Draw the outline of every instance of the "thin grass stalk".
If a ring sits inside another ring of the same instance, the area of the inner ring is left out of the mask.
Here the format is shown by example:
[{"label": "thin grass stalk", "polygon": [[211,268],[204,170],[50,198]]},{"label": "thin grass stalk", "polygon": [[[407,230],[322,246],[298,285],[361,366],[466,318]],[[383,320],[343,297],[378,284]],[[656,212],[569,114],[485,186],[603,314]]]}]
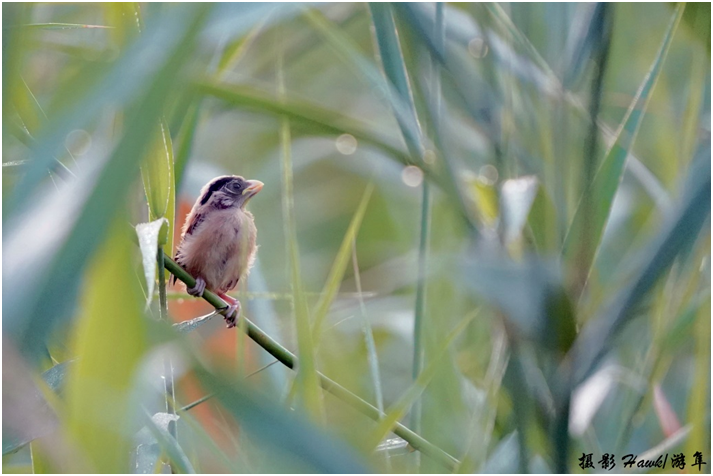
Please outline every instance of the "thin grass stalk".
[{"label": "thin grass stalk", "polygon": [[[584,168],[582,205],[584,216],[589,216],[593,213],[592,192],[592,186],[597,169],[597,164],[599,157],[599,132],[598,121],[600,113],[603,94],[603,84],[607,66],[611,39],[613,10],[606,2],[597,6],[595,16],[592,21],[596,23],[595,27],[599,32],[598,45],[594,68],[594,77],[590,91],[590,110],[588,114],[591,120],[583,152],[584,162]],[[584,228],[579,245],[579,256],[574,286],[575,300],[581,297],[589,274],[588,258],[592,253],[591,248],[596,245],[592,240],[589,221],[585,220],[582,224]]]},{"label": "thin grass stalk", "polygon": [[[299,259],[299,249],[294,212],[293,175],[290,123],[289,117],[283,115],[280,120],[280,135],[282,178],[282,203],[283,223],[286,252],[289,258],[287,262],[291,285],[293,314],[296,325],[298,348],[301,361],[296,380],[297,385],[291,388],[298,389],[301,402],[314,419],[318,421],[323,421],[324,417],[320,398],[309,312],[302,290],[301,275]],[[278,98],[282,102],[286,96],[282,45],[280,46],[277,68]]]},{"label": "thin grass stalk", "polygon": [[[172,362],[169,355],[165,355],[163,363],[164,395],[165,401],[166,413],[172,415],[176,414],[174,403],[175,396],[174,375]],[[168,322],[168,314],[166,288],[165,270],[165,253],[159,245],[157,254],[158,274],[159,310],[160,321]],[[177,439],[177,427],[175,419],[170,419],[168,426],[169,433],[173,438]]]},{"label": "thin grass stalk", "polygon": [[582,261],[583,253],[576,254],[583,230],[582,222],[589,222],[589,234],[593,236],[594,242],[588,251],[593,252],[586,256],[587,263],[579,263],[579,266],[587,266],[590,274],[597,260],[602,241],[602,236],[610,215],[613,201],[622,179],[630,151],[634,143],[648,104],[656,85],[683,12],[683,6],[678,6],[672,16],[659,49],[651,67],[640,86],[615,135],[615,139],[598,168],[591,186],[592,199],[590,203],[591,214],[584,215],[579,204],[569,226],[562,251],[568,261],[574,257]]},{"label": "thin grass stalk", "polygon": [[[205,402],[215,396],[215,393],[209,393],[198,399],[186,405],[182,406],[178,412],[184,413]],[[252,372],[249,374],[245,375],[244,380],[263,371],[280,361],[274,359],[273,361]],[[247,327],[245,327],[240,329],[247,335]],[[246,320],[241,320],[244,322]]]},{"label": "thin grass stalk", "polygon": [[[590,91],[590,113],[591,121],[583,151],[584,163],[584,175],[582,205],[585,217],[594,213],[593,192],[592,186],[594,182],[599,154],[599,130],[597,122],[600,113],[603,93],[603,85],[611,40],[612,9],[606,3],[597,8],[594,20],[599,36],[597,43],[593,80]],[[559,473],[568,473],[570,444],[569,427],[572,385],[570,372],[564,372],[564,380],[558,388],[562,391],[554,393],[555,405],[554,432],[552,436],[553,448],[557,449],[555,456],[555,471]],[[578,256],[575,266],[574,299],[580,298],[585,287],[590,270],[588,257],[593,254],[592,249],[598,245],[593,240],[593,231],[589,221],[585,219],[582,223],[583,228],[580,238]]]},{"label": "thin grass stalk", "polygon": [[359,269],[356,250],[356,240],[354,240],[352,246],[352,261],[354,272],[354,276],[362,320],[362,324],[367,351],[367,357],[370,374],[374,388],[374,396],[377,408],[380,413],[384,413],[383,393],[379,368],[379,364],[377,351],[372,329],[366,312],[366,308],[362,291]]},{"label": "thin grass stalk", "polygon": [[198,96],[189,107],[187,111],[187,116],[180,130],[177,138],[178,144],[177,151],[174,162],[174,168],[175,186],[177,191],[180,189],[191,152],[200,120],[202,99]]},{"label": "thin grass stalk", "polygon": [[[424,325],[424,315],[426,303],[426,275],[430,237],[431,207],[430,186],[428,180],[424,180],[422,186],[422,195],[419,246],[418,277],[416,293],[414,328],[414,349],[412,369],[412,377],[415,382],[423,369],[424,351],[423,345]],[[441,109],[441,98],[440,69],[435,60],[431,58],[432,89],[431,95],[435,102],[435,114],[434,121],[438,123],[436,127],[440,127]],[[440,47],[445,48],[443,4],[437,1],[436,6],[435,37]],[[417,432],[421,432],[421,398],[415,401],[411,411],[410,427]]]},{"label": "thin grass stalk", "polygon": [[[365,303],[362,291],[361,282],[356,249],[356,237],[352,242],[352,263],[354,272],[354,276],[362,320],[362,328],[364,335],[367,352],[367,360],[374,391],[374,397],[379,414],[384,414],[384,409],[383,392],[381,384],[378,355],[371,325],[367,316]],[[393,470],[391,463],[391,453],[385,450],[384,457],[387,472],[392,472]]]}]

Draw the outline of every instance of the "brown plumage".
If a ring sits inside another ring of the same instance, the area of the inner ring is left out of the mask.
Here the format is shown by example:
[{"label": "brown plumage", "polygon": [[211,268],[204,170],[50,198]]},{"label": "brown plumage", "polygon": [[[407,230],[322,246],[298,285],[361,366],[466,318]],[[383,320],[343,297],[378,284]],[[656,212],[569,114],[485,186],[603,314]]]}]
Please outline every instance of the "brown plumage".
[{"label": "brown plumage", "polygon": [[221,176],[214,179],[204,186],[185,223],[176,255],[176,261],[189,273],[196,278],[196,287],[186,289],[189,294],[200,298],[206,288],[214,292],[231,304],[225,318],[229,327],[234,327],[240,310],[240,303],[224,293],[236,287],[239,281],[247,276],[254,261],[257,248],[256,243],[256,229],[253,216],[245,207],[248,201],[263,188],[263,183],[256,180],[247,180],[239,176]]}]

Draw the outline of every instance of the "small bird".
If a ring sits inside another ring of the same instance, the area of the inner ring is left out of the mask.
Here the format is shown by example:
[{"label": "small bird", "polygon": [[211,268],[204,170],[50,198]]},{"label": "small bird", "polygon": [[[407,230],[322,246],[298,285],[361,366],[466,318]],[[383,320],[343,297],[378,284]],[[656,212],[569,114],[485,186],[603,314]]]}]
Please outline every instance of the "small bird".
[{"label": "small bird", "polygon": [[240,310],[240,302],[225,294],[236,286],[241,279],[247,277],[256,255],[256,228],[253,215],[245,209],[247,202],[263,188],[263,183],[257,180],[247,180],[239,176],[228,175],[216,177],[205,185],[187,218],[182,231],[181,241],[176,252],[176,262],[196,279],[195,287],[187,288],[188,294],[200,298],[206,288],[214,292],[229,304],[225,318],[228,328],[235,327]]}]

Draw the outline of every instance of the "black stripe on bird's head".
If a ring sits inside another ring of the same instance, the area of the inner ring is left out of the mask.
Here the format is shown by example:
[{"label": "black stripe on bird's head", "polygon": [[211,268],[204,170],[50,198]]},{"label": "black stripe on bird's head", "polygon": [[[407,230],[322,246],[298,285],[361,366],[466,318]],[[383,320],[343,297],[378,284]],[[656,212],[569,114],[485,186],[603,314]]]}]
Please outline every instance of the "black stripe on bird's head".
[{"label": "black stripe on bird's head", "polygon": [[247,180],[240,176],[231,175],[233,176],[221,176],[214,179],[204,187],[200,200],[200,205],[205,205],[211,201],[211,197],[215,194],[217,199],[211,202],[216,208],[228,208],[236,206],[244,209],[247,202],[262,189],[263,183],[257,180]]},{"label": "black stripe on bird's head", "polygon": [[220,190],[227,184],[235,179],[242,179],[242,177],[234,176],[222,176],[214,179],[205,186],[200,200],[200,205],[205,205],[209,201],[212,194]]}]

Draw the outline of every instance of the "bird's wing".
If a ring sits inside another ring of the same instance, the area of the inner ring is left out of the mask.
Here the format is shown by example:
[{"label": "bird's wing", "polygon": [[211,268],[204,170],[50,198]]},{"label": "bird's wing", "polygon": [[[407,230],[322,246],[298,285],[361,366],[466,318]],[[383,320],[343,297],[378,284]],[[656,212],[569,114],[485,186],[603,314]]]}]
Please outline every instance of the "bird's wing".
[{"label": "bird's wing", "polygon": [[[196,233],[200,226],[205,220],[206,214],[204,211],[196,211],[194,208],[189,215],[185,224],[182,240],[177,249],[176,254],[174,259],[182,268],[186,269],[184,259],[183,261],[182,249],[188,235],[192,235]],[[174,285],[176,281],[176,276],[172,276]]]},{"label": "bird's wing", "polygon": [[188,226],[185,233],[188,234],[193,234],[204,220],[206,216],[201,212],[195,214],[190,217]]}]

